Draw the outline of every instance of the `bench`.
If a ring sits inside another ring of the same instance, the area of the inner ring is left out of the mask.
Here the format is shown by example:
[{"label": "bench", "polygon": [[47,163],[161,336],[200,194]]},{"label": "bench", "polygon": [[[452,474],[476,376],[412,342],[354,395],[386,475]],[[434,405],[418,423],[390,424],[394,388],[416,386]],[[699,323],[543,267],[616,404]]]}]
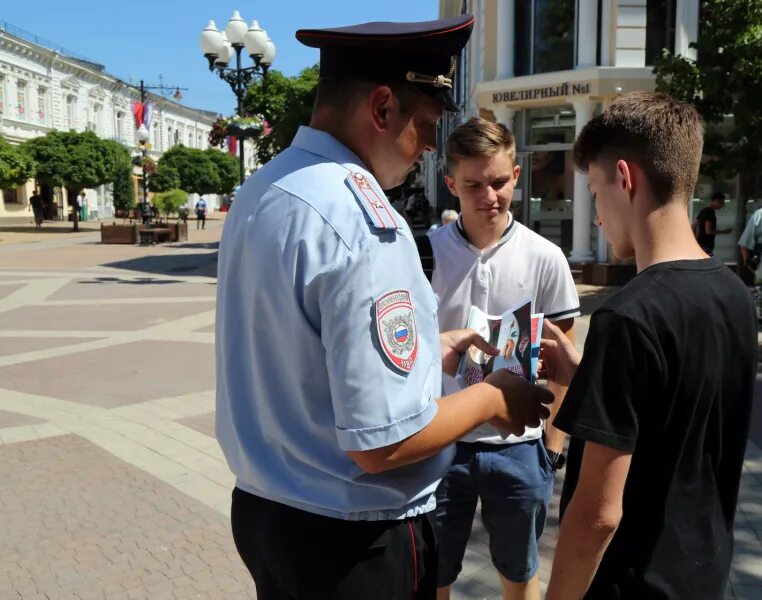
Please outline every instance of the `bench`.
[{"label": "bench", "polygon": [[140,245],[150,245],[162,242],[162,241],[166,242],[169,241],[170,233],[170,228],[153,227],[141,229],[139,232],[140,236]]}]

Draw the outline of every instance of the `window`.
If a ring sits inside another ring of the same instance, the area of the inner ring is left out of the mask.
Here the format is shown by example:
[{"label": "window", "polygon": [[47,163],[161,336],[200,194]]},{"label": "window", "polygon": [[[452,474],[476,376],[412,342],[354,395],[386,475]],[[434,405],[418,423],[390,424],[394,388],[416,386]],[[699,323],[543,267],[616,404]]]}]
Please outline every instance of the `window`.
[{"label": "window", "polygon": [[46,108],[47,104],[47,88],[40,86],[39,88],[38,86],[37,113],[39,121],[44,123],[47,118],[47,112]]},{"label": "window", "polygon": [[181,134],[179,128],[174,131],[173,145],[177,145],[177,144],[181,143]]},{"label": "window", "polygon": [[202,135],[203,134],[198,134],[197,139],[197,148],[203,148]]},{"label": "window", "polygon": [[5,77],[0,75],[0,114],[4,113],[5,90]]},{"label": "window", "polygon": [[102,129],[102,116],[103,108],[102,104],[94,103],[92,110],[92,119],[89,125],[90,130],[96,133],[100,133]]},{"label": "window", "polygon": [[674,52],[675,44],[675,24],[676,0],[648,0],[646,18],[646,65],[654,65],[664,48]]},{"label": "window", "polygon": [[72,95],[68,95],[66,99],[67,112],[66,115],[66,124],[68,129],[76,129],[76,96]]},{"label": "window", "polygon": [[125,136],[125,112],[118,111],[116,118],[116,136],[119,141],[123,140]]},{"label": "window", "polygon": [[26,82],[18,81],[17,84],[17,113],[20,118],[26,118],[27,108],[26,104],[27,92],[27,86]]},{"label": "window", "polygon": [[167,129],[167,142],[170,148],[173,144],[174,136],[174,131],[172,126],[170,124]]},{"label": "window", "polygon": [[12,189],[0,190],[0,194],[5,204],[11,203],[15,204],[19,203],[18,191],[16,187]]},{"label": "window", "polygon": [[188,147],[191,148],[193,147],[193,134],[192,132],[188,132],[188,137],[187,135],[188,143]]},{"label": "window", "polygon": [[572,69],[574,64],[575,38],[575,0],[528,0],[515,3],[515,29],[514,33],[515,45],[514,71],[516,76]]}]

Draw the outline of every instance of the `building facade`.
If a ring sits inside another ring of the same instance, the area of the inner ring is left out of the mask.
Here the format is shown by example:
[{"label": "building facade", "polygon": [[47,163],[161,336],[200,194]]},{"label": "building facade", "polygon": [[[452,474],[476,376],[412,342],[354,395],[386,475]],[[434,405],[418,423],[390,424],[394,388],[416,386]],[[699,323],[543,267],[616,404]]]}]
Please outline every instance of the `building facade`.
[{"label": "building facade", "polygon": [[[653,63],[664,48],[688,57],[696,53],[689,46],[699,35],[701,0],[488,0],[440,1],[440,16],[452,16],[466,10],[476,16],[474,31],[460,62],[458,87],[463,113],[442,123],[441,142],[458,120],[477,115],[506,124],[516,134],[517,160],[523,171],[511,208],[516,218],[562,248],[573,263],[613,261],[603,232],[594,225],[594,208],[584,175],[573,169],[572,146],[583,126],[619,96],[635,90],[654,90]],[[719,227],[733,227],[737,189],[735,181],[711,181],[701,177],[690,211],[698,211],[715,191],[724,191],[731,200],[719,214]],[[439,182],[444,174],[442,143],[436,156],[429,157],[425,179],[428,197],[440,210],[454,203]],[[733,261],[736,236],[718,236],[718,257]]]},{"label": "building facade", "polygon": [[[94,131],[99,137],[120,142],[135,155],[140,154],[131,102],[140,100],[140,88],[106,72],[103,66],[65,50],[0,21],[0,136],[13,145],[55,130]],[[155,104],[148,154],[156,160],[167,150],[177,144],[200,149],[209,148],[208,135],[218,115],[212,112],[190,108],[160,95],[148,93],[145,99]],[[0,191],[0,218],[29,215],[29,199],[34,190],[34,181],[16,189]],[[110,185],[86,191],[90,215],[102,218],[113,216]],[[51,190],[55,204],[54,213],[59,218],[67,218],[65,190]],[[246,152],[248,172],[255,168],[255,154],[252,146]],[[138,166],[135,170],[136,184],[136,199],[141,200],[140,184],[141,170]],[[213,209],[219,206],[221,198],[207,196]]]}]

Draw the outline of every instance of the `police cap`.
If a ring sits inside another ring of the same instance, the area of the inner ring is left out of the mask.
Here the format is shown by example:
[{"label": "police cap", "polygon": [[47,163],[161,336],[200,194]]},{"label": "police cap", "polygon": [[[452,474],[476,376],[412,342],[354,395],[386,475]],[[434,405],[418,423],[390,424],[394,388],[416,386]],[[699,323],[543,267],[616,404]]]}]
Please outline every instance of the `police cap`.
[{"label": "police cap", "polygon": [[320,79],[376,81],[380,83],[411,82],[423,92],[441,102],[447,111],[457,112],[458,108],[451,94],[456,59],[469,39],[473,27],[474,19],[472,15],[466,15],[431,21],[406,23],[384,22],[374,22],[344,27],[325,29],[303,29],[296,32],[296,39],[307,46],[320,49]]}]

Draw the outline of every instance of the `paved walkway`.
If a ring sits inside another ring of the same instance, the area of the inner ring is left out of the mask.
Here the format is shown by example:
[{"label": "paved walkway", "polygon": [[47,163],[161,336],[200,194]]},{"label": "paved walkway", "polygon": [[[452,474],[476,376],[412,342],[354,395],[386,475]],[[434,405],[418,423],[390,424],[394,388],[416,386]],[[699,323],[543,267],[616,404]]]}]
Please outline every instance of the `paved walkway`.
[{"label": "paved walkway", "polygon": [[[228,524],[229,499],[233,481],[214,438],[213,413],[214,362],[213,347],[216,248],[221,222],[211,221],[206,231],[191,229],[189,242],[170,246],[101,246],[96,231],[0,245],[0,515],[0,540],[0,598],[151,598],[254,598],[251,582],[233,547]],[[750,443],[737,522],[737,551],[729,598],[762,598],[762,453]],[[499,583],[489,563],[485,531],[477,519],[462,574],[454,589],[453,598],[499,598]],[[545,583],[557,528],[555,503],[543,541],[542,579]],[[587,313],[607,292],[596,288],[580,288]],[[579,320],[580,339],[586,334],[586,318]]]}]

